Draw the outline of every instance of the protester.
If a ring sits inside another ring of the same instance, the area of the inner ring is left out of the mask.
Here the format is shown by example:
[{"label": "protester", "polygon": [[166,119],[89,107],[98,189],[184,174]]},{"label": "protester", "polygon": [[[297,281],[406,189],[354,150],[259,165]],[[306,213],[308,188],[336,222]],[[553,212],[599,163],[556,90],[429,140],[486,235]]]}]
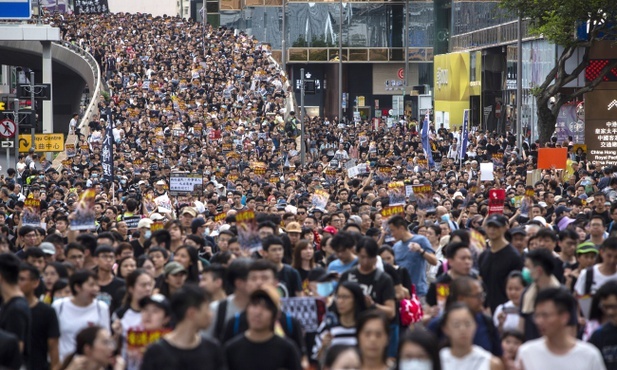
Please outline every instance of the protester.
[{"label": "protester", "polygon": [[548,288],[538,292],[535,302],[535,310],[534,319],[542,337],[525,343],[520,347],[517,359],[524,369],[529,370],[552,368],[565,368],[606,369],[600,351],[591,344],[577,340],[572,334],[569,325],[576,316],[576,301],[564,288]]},{"label": "protester", "polygon": [[160,340],[149,347],[144,355],[141,369],[145,370],[165,368],[200,369],[206,364],[214,368],[225,368],[225,361],[221,347],[217,343],[199,335],[199,331],[207,328],[210,323],[210,309],[207,294],[197,287],[188,284],[172,295],[170,302],[172,316],[176,323],[175,329]]}]

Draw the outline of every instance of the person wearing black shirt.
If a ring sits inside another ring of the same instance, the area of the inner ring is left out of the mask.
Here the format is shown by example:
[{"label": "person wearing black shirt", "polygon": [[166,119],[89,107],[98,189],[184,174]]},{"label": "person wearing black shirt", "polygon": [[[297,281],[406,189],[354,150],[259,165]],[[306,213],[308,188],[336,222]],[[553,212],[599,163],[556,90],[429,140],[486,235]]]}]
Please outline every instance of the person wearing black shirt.
[{"label": "person wearing black shirt", "polygon": [[449,293],[449,285],[454,279],[465,276],[469,276],[476,278],[475,274],[472,274],[473,260],[471,250],[468,244],[461,243],[452,243],[447,246],[445,251],[445,255],[447,259],[447,264],[444,264],[445,273],[437,278],[436,281],[430,284],[426,297],[427,304],[432,307],[439,306],[440,310],[445,308],[445,301]]},{"label": "person wearing black shirt", "polygon": [[358,283],[364,291],[367,306],[375,308],[384,313],[391,321],[395,316],[395,299],[394,286],[391,278],[384,272],[376,268],[377,256],[379,248],[377,242],[373,239],[369,237],[364,237],[358,242],[357,249],[359,262],[357,267],[343,273],[339,281],[352,281]]},{"label": "person wearing black shirt", "polygon": [[290,370],[301,370],[300,355],[295,345],[289,340],[275,334],[275,327],[279,313],[280,299],[277,291],[272,287],[265,287],[252,292],[246,312],[248,327],[246,331],[229,342],[225,347],[225,355],[229,370],[241,370],[253,368],[258,364],[258,369],[269,370],[285,369]]},{"label": "person wearing black shirt", "polygon": [[597,347],[602,354],[607,370],[617,370],[617,281],[608,281],[596,291],[595,298],[599,301],[599,305],[603,313],[606,320],[602,327],[594,332],[589,340],[589,342]]},{"label": "person wearing black shirt", "polygon": [[31,344],[30,345],[31,331],[31,315],[28,303],[18,285],[19,270],[21,262],[18,257],[10,253],[4,253],[0,255],[0,291],[3,303],[0,307],[0,329],[6,331],[15,335],[19,341],[19,347],[23,363],[28,369]]},{"label": "person wearing black shirt", "polygon": [[209,326],[211,318],[209,302],[205,292],[196,286],[190,284],[183,287],[171,297],[170,305],[173,317],[177,319],[176,328],[157,342],[149,346],[144,355],[141,370],[175,369],[192,370],[200,370],[205,368],[218,369],[226,369],[225,359],[220,345],[214,341],[201,336],[199,331],[205,329]]},{"label": "person wearing black shirt", "polygon": [[50,306],[42,302],[37,298],[36,289],[40,284],[40,273],[36,268],[30,265],[22,265],[20,269],[19,280],[19,286],[28,302],[31,312],[32,321],[31,336],[31,345],[30,366],[29,370],[46,370],[55,368],[59,362],[59,356],[58,343],[60,335],[58,319],[55,310]]},{"label": "person wearing black shirt", "polygon": [[508,228],[509,222],[507,218],[501,214],[494,214],[489,216],[486,222],[486,232],[491,245],[490,249],[486,249],[479,257],[479,272],[486,287],[487,298],[486,305],[494,312],[498,305],[502,304],[508,301],[505,289],[508,276],[511,271],[516,270],[522,270],[523,266],[523,260],[518,252],[505,238],[505,234]]},{"label": "person wearing black shirt", "polygon": [[19,342],[18,338],[14,335],[4,330],[0,330],[0,368],[5,369],[15,370],[19,370],[22,364],[22,360],[20,354],[19,346]]},{"label": "person wearing black shirt", "polygon": [[114,312],[120,305],[125,290],[125,284],[124,280],[113,275],[113,266],[115,262],[115,253],[113,247],[106,245],[101,245],[96,248],[94,255],[97,264],[96,269],[98,277],[98,281],[100,288],[100,293],[98,299],[107,303],[110,308],[110,312]]}]

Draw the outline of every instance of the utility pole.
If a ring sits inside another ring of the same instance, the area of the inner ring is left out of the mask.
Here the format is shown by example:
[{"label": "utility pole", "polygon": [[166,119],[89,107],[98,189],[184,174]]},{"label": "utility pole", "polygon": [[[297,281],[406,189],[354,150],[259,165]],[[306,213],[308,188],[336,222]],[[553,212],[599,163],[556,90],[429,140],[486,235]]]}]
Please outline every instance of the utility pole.
[{"label": "utility pole", "polygon": [[516,103],[517,142],[519,150],[519,155],[522,155],[523,142],[522,111],[522,18],[519,13],[517,25],[517,80]]},{"label": "utility pole", "polygon": [[343,34],[342,29],[343,29],[342,25],[343,21],[343,1],[339,0],[339,52],[338,85],[338,113],[339,123],[341,123],[343,118],[342,106],[343,92],[343,85],[342,81],[343,77],[343,69],[342,40]]},{"label": "utility pole", "polygon": [[14,99],[13,111],[15,127],[16,127],[14,138],[14,142],[15,162],[16,169],[17,167],[18,160],[19,154],[19,99],[15,98],[17,99]]},{"label": "utility pole", "polygon": [[34,80],[35,76],[34,71],[30,71],[30,88],[31,110],[31,115],[30,119],[31,129],[31,137],[32,149],[36,149],[35,137],[36,123],[36,119],[35,96],[35,82]]},{"label": "utility pole", "polygon": [[282,0],[282,38],[281,42],[282,54],[281,60],[282,64],[282,69],[285,76],[287,75],[286,65],[287,53],[286,43],[287,39],[286,24],[286,1],[288,0]]},{"label": "utility pole", "polygon": [[304,119],[304,104],[305,93],[304,68],[301,68],[300,73],[301,71],[301,94],[300,111],[301,133],[301,163],[304,169],[306,162],[305,134]]}]

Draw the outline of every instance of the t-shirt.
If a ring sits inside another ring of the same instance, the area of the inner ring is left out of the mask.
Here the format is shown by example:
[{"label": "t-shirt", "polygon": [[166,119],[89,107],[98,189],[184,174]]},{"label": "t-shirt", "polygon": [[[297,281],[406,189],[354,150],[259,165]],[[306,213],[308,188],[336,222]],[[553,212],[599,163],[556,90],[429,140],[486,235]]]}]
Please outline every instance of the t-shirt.
[{"label": "t-shirt", "polygon": [[27,301],[22,295],[11,299],[7,302],[3,303],[0,309],[0,329],[4,330],[16,336],[20,342],[24,343],[22,356],[23,356],[23,364],[29,364],[31,345],[31,329],[32,325],[31,312]]},{"label": "t-shirt", "polygon": [[341,324],[336,316],[333,312],[329,312],[319,326],[317,335],[315,337],[315,342],[313,346],[311,357],[316,360],[322,344],[323,339],[328,332],[332,338],[330,346],[340,345],[355,346],[357,345],[356,330],[356,326],[346,327]]},{"label": "t-shirt", "polygon": [[[279,317],[278,321],[275,326],[275,330],[282,336],[290,340],[292,344],[294,344],[299,352],[303,354],[307,353],[307,351],[302,324],[295,318],[286,313],[282,313]],[[221,341],[224,345],[236,337],[243,336],[243,333],[248,330],[248,323],[245,312],[235,315],[232,319],[227,322]]]},{"label": "t-shirt", "polygon": [[94,325],[99,325],[106,329],[110,330],[110,320],[109,307],[103,301],[95,300],[89,305],[85,307],[78,306],[73,303],[71,297],[66,297],[53,302],[52,306],[56,312],[58,319],[60,329],[59,352],[61,362],[65,357],[75,351],[75,339],[77,334],[84,328]]},{"label": "t-shirt", "polygon": [[3,330],[0,330],[0,364],[2,365],[2,369],[19,370],[22,364],[22,360],[19,349],[19,341],[17,337],[13,334]]},{"label": "t-shirt", "polygon": [[383,305],[387,300],[395,300],[395,294],[392,279],[385,273],[376,269],[372,272],[368,274],[361,274],[358,269],[355,268],[343,274],[340,278],[339,282],[350,281],[358,283],[363,290],[364,294],[370,296],[375,303]]},{"label": "t-shirt", "polygon": [[589,342],[597,347],[601,352],[605,365],[608,370],[617,370],[617,327],[611,323],[607,323],[594,332],[589,340]]},{"label": "t-shirt", "polygon": [[289,265],[284,264],[282,268],[278,273],[277,276],[279,283],[278,287],[282,297],[295,297],[297,292],[302,292],[302,280],[298,272]]},{"label": "t-shirt", "polygon": [[342,274],[347,271],[353,267],[357,264],[357,258],[352,261],[348,263],[344,264],[340,259],[337,259],[329,263],[327,268],[328,272],[336,272],[340,274]]},{"label": "t-shirt", "polygon": [[604,370],[606,368],[603,362],[601,353],[594,345],[581,341],[577,340],[576,345],[567,353],[563,355],[558,355],[551,352],[546,345],[545,337],[525,342],[519,349],[517,359],[521,362],[525,370],[567,369]]},{"label": "t-shirt", "polygon": [[460,358],[453,356],[449,347],[444,348],[440,350],[440,358],[443,370],[490,370],[490,362],[492,357],[491,353],[478,346],[474,345],[470,353]]},{"label": "t-shirt", "polygon": [[225,347],[225,355],[228,366],[228,370],[241,370],[250,369],[271,370],[285,369],[288,370],[301,370],[300,355],[295,345],[288,340],[275,335],[270,339],[264,342],[253,342],[247,339],[245,335],[241,335],[230,341]]},{"label": "t-shirt", "polygon": [[162,339],[148,347],[144,355],[141,370],[178,369],[188,370],[217,369],[225,369],[225,361],[221,347],[217,342],[203,337],[200,343],[197,347],[190,349],[180,349],[173,346],[167,340]]},{"label": "t-shirt", "polygon": [[56,313],[52,307],[44,303],[39,301],[35,306],[30,309],[32,318],[31,343],[30,370],[45,370],[49,369],[48,356],[48,339],[56,339],[60,337],[59,325]]},{"label": "t-shirt", "polygon": [[[600,272],[599,267],[601,265],[593,265],[593,281],[591,287],[591,294],[593,294],[603,285],[608,281],[617,279],[617,273],[610,275],[605,275]],[[577,294],[581,296],[586,294],[585,290],[585,286],[587,274],[587,269],[583,269],[580,273],[576,283],[574,289]]]},{"label": "t-shirt", "polygon": [[117,277],[113,277],[112,281],[108,284],[104,286],[100,286],[100,292],[97,299],[102,301],[108,305],[110,312],[115,312],[116,309],[120,307],[125,291],[125,283],[123,279]]},{"label": "t-shirt", "polygon": [[394,244],[393,248],[395,255],[395,259],[396,265],[406,268],[409,273],[412,282],[416,287],[416,292],[418,296],[426,296],[428,289],[428,285],[426,273],[426,261],[420,253],[410,251],[409,248],[410,243],[417,243],[428,253],[436,254],[427,238],[420,235],[414,235],[411,239],[404,242],[400,241]]},{"label": "t-shirt", "polygon": [[497,306],[508,301],[505,287],[509,273],[514,270],[522,270],[523,266],[523,262],[519,253],[511,244],[509,244],[494,254],[490,249],[485,250],[479,257],[479,272],[485,285],[487,298],[486,302],[493,313]]},{"label": "t-shirt", "polygon": [[209,327],[205,330],[201,333],[211,338],[217,337],[218,340],[221,337],[225,330],[225,326],[227,322],[231,319],[237,314],[241,313],[243,309],[235,305],[234,300],[235,295],[229,295],[225,300],[227,301],[226,306],[225,313],[225,317],[221,326],[219,333],[215,333],[219,313],[219,309],[221,305],[222,300],[213,302],[210,305],[212,319]]}]

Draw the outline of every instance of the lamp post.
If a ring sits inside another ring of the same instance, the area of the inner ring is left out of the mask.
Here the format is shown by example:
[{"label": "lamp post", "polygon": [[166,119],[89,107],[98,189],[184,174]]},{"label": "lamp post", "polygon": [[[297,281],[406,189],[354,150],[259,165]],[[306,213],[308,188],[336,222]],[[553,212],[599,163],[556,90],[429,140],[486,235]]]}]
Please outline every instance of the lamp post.
[{"label": "lamp post", "polygon": [[517,79],[516,102],[516,113],[517,121],[516,119],[517,129],[517,142],[519,149],[519,154],[522,154],[523,133],[522,122],[522,19],[519,14],[517,25]]}]

